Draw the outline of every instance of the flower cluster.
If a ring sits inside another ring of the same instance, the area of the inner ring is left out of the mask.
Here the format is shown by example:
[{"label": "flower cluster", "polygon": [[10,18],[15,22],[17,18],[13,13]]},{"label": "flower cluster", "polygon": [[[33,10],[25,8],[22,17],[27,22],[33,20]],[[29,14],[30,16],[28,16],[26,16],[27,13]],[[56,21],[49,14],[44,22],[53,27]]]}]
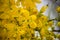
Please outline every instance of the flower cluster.
[{"label": "flower cluster", "polygon": [[[35,3],[40,3],[40,1],[38,0],[17,0],[17,2],[14,1],[16,0],[0,0],[0,7],[1,5],[0,10],[0,40],[38,40],[35,36],[35,31],[37,31],[41,34],[40,35],[39,39],[40,38],[39,40],[41,39],[42,40],[47,39],[45,40],[50,40],[48,39],[53,40],[54,36],[53,34],[55,34],[47,29],[53,25],[53,22],[48,20],[48,17],[42,14],[45,10],[46,10],[47,6],[45,6],[40,10],[42,11],[38,12],[36,7]],[[23,8],[21,7],[17,7],[20,2],[22,3],[20,4],[24,7]]]}]

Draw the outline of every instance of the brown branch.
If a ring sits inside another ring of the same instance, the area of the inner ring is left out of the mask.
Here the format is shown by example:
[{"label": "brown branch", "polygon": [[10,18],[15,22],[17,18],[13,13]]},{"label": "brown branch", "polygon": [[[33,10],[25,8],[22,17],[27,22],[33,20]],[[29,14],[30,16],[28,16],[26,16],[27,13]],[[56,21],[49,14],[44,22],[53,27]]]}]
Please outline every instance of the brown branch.
[{"label": "brown branch", "polygon": [[53,32],[60,32],[60,30],[53,30]]}]

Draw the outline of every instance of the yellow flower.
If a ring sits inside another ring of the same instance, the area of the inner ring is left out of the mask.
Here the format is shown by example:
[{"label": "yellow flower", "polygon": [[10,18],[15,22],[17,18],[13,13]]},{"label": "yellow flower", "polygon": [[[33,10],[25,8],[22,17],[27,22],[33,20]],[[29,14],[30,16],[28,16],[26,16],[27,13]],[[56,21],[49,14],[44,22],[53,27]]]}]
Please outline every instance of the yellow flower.
[{"label": "yellow flower", "polygon": [[5,25],[7,22],[7,20],[4,20],[0,23],[3,25]]},{"label": "yellow flower", "polygon": [[59,5],[56,9],[57,12],[60,13],[60,7]]},{"label": "yellow flower", "polygon": [[52,26],[53,25],[53,21],[51,21],[47,23],[49,24],[47,25]]},{"label": "yellow flower", "polygon": [[29,16],[29,11],[25,10],[26,9],[21,9],[20,11],[20,15],[21,15],[26,18],[30,17]]},{"label": "yellow flower", "polygon": [[45,29],[43,27],[40,32],[41,34],[41,36],[45,36]]},{"label": "yellow flower", "polygon": [[33,7],[32,14],[37,15],[38,13],[38,11],[35,7],[34,9]]},{"label": "yellow flower", "polygon": [[45,12],[48,7],[49,6],[43,6],[40,11],[40,13],[41,13]]},{"label": "yellow flower", "polygon": [[27,27],[28,23],[26,20],[25,22],[23,22],[22,26],[25,27]]},{"label": "yellow flower", "polygon": [[33,20],[36,20],[37,18],[37,16],[35,15],[31,15],[31,19]]},{"label": "yellow flower", "polygon": [[4,13],[1,15],[0,14],[0,18],[3,19],[9,19],[10,17],[8,14]]},{"label": "yellow flower", "polygon": [[60,28],[60,22],[59,22],[57,24]]},{"label": "yellow flower", "polygon": [[8,14],[12,17],[19,17],[20,16],[18,12],[18,7],[17,9],[15,5],[14,5],[10,7],[12,8],[11,9],[9,13]]},{"label": "yellow flower", "polygon": [[37,3],[41,3],[41,0],[32,0],[32,1]]},{"label": "yellow flower", "polygon": [[48,19],[48,17],[46,16],[41,16],[40,19],[42,22],[46,22]]},{"label": "yellow flower", "polygon": [[30,33],[34,34],[34,30],[33,29],[29,29]]},{"label": "yellow flower", "polygon": [[33,21],[29,23],[30,27],[34,29],[38,26],[37,25],[36,22]]},{"label": "yellow flower", "polygon": [[10,0],[10,4],[12,5],[15,5],[15,0]]},{"label": "yellow flower", "polygon": [[12,23],[7,23],[9,24],[5,24],[4,27],[8,29],[6,30],[10,30],[12,31],[16,28],[14,27],[18,27],[16,25]]},{"label": "yellow flower", "polygon": [[37,15],[38,14],[38,10],[34,7],[28,9],[30,13],[30,15]]},{"label": "yellow flower", "polygon": [[41,20],[36,20],[38,21],[37,24],[37,25],[40,30],[43,26],[43,22],[42,24]]},{"label": "yellow flower", "polygon": [[[22,0],[22,5],[25,9],[29,9],[30,8],[35,7],[35,3],[33,2],[31,1],[33,0],[24,0],[23,2]],[[27,5],[28,5],[28,6],[27,7]]]},{"label": "yellow flower", "polygon": [[27,32],[26,31],[21,29],[18,29],[18,34],[23,35]]}]

